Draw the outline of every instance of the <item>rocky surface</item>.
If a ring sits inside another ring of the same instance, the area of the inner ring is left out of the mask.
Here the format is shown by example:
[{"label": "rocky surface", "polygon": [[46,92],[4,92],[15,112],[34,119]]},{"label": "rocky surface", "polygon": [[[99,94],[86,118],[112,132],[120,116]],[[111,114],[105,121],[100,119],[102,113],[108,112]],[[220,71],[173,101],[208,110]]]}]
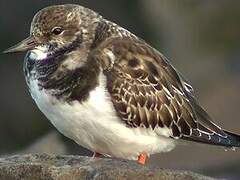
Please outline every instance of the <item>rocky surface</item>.
[{"label": "rocky surface", "polygon": [[85,179],[89,180],[93,179],[98,180],[112,180],[129,179],[148,180],[152,179],[165,180],[172,180],[170,179],[179,180],[212,180],[213,178],[206,177],[201,175],[190,172],[180,171],[166,170],[154,167],[142,166],[134,162],[130,161],[114,159],[103,158],[103,159],[94,160],[88,157],[74,156],[64,156],[40,154],[28,155],[18,155],[7,157],[0,158],[0,180],[18,180],[22,179],[27,180],[80,180]]}]

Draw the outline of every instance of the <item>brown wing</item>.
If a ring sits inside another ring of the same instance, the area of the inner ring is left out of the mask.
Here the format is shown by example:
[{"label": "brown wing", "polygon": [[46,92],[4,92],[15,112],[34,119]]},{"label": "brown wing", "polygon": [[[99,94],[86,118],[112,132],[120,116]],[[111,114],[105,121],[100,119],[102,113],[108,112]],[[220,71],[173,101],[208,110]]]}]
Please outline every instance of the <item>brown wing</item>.
[{"label": "brown wing", "polygon": [[170,64],[166,58],[141,40],[137,40],[121,38],[116,38],[103,43],[99,48],[95,50],[92,56],[100,62],[107,78],[107,87],[110,93],[113,104],[118,114],[125,123],[130,128],[144,127],[153,130],[165,127],[171,129],[171,137],[176,138],[181,138],[205,143],[223,145],[229,145],[230,142],[226,133],[213,123],[205,111],[196,103],[191,86],[183,80],[183,79]]}]

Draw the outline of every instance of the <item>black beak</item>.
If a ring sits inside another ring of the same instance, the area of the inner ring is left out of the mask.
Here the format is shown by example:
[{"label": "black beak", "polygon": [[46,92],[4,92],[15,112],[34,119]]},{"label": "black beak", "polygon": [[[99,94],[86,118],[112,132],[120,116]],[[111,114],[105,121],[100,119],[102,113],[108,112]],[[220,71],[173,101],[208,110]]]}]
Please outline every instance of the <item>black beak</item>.
[{"label": "black beak", "polygon": [[30,36],[29,37],[25,39],[19,43],[9,48],[2,52],[6,54],[9,53],[23,52],[25,51],[32,50],[36,45],[36,41],[34,37]]}]

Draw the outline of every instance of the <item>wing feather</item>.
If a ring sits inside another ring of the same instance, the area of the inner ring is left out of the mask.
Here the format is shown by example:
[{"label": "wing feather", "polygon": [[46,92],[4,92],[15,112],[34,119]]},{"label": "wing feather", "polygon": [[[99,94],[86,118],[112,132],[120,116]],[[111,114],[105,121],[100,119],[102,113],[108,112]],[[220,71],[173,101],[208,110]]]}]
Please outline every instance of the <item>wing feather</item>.
[{"label": "wing feather", "polygon": [[[164,127],[171,129],[171,138],[178,138],[212,144],[231,146],[228,134],[215,124],[206,112],[199,105],[195,99],[192,88],[173,67],[164,56],[141,40],[122,38],[113,38],[101,44],[91,55],[100,63],[107,78],[107,88],[110,94],[114,106],[120,118],[130,128],[134,128],[143,127],[151,130],[160,129]],[[111,52],[111,57],[106,52]]]}]

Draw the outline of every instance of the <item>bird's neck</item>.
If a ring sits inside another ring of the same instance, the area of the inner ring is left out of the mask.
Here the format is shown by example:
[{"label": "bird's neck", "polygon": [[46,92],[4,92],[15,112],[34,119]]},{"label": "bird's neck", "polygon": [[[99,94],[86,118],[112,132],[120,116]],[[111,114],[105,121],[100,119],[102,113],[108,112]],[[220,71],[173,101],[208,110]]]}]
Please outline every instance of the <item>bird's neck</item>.
[{"label": "bird's neck", "polygon": [[43,89],[50,92],[54,96],[58,99],[69,101],[73,101],[75,100],[82,101],[88,97],[90,90],[94,89],[98,84],[98,76],[100,71],[100,67],[98,65],[95,61],[91,60],[86,61],[88,52],[82,50],[76,49],[72,51],[60,56],[49,57],[43,60],[39,61],[35,61],[28,57],[28,55],[26,56],[24,66],[24,70],[26,78],[28,85],[30,85],[31,81],[36,80],[40,89]]}]

